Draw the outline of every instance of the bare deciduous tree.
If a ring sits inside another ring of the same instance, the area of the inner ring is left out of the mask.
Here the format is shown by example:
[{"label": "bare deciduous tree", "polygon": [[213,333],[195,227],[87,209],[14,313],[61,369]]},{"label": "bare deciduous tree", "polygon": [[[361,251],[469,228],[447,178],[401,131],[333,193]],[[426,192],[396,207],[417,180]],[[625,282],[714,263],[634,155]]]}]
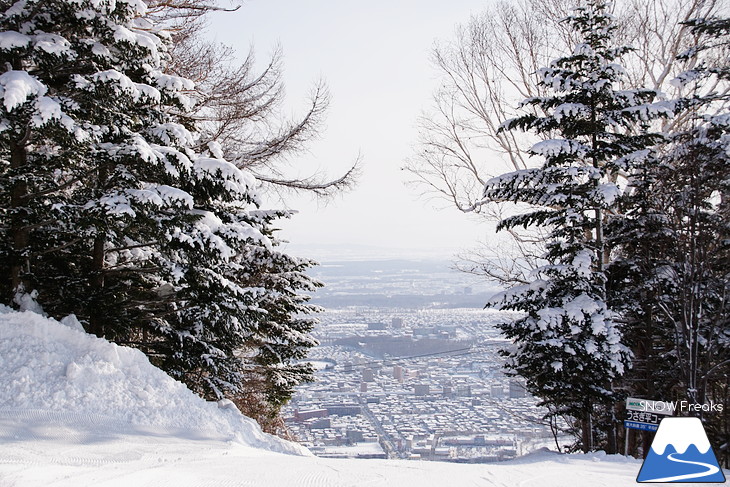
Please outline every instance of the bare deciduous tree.
[{"label": "bare deciduous tree", "polygon": [[[528,0],[520,3],[501,2],[457,27],[454,41],[434,46],[431,60],[442,76],[441,84],[434,93],[432,109],[419,118],[419,137],[418,152],[404,164],[412,182],[429,195],[443,198],[461,211],[478,215],[488,221],[499,221],[508,207],[498,204],[482,205],[482,193],[486,181],[507,168],[518,170],[529,166],[525,137],[514,132],[499,131],[500,124],[517,115],[516,107],[521,99],[544,94],[537,84],[536,71],[570,45],[572,32],[558,21],[567,15],[574,2],[567,0],[552,0],[548,2]],[[463,255],[457,265],[461,270],[486,276],[504,283],[526,281],[526,273],[534,267],[540,254],[539,235],[512,230],[500,253],[486,246]]]},{"label": "bare deciduous tree", "polygon": [[[678,55],[697,43],[697,37],[684,22],[697,17],[711,16],[728,10],[727,2],[720,0],[693,0],[689,2],[665,1],[627,0],[619,4],[620,9],[618,14],[622,20],[620,34],[626,44],[631,46],[635,49],[626,56],[624,63],[630,87],[641,87],[658,90],[673,99],[682,96],[681,89],[671,82],[681,72],[693,68],[697,60],[693,56],[684,62],[677,62]],[[663,121],[662,129],[667,132],[677,130],[686,125],[694,116],[691,111],[677,113],[675,117]],[[703,87],[707,92],[716,90],[720,86],[717,82]]]},{"label": "bare deciduous tree", "polygon": [[203,134],[199,141],[199,149],[220,150],[225,158],[253,174],[270,189],[280,194],[292,191],[305,191],[320,197],[326,197],[350,188],[356,181],[359,171],[359,157],[345,173],[333,178],[316,171],[308,176],[292,175],[292,156],[301,154],[306,148],[307,143],[318,137],[329,101],[329,94],[322,80],[313,85],[304,114],[297,118],[283,117],[281,108],[285,98],[284,91],[281,48],[277,46],[263,68],[257,68],[253,50],[249,51],[243,61],[238,61],[236,51],[230,47],[205,39],[206,13],[224,10],[236,10],[238,6],[224,7],[215,0],[149,0],[151,15],[164,20],[173,32],[174,41],[169,68],[170,72],[193,80],[199,88],[192,95],[196,101],[195,119]]},{"label": "bare deciduous tree", "polygon": [[[562,21],[577,4],[577,0],[521,0],[517,2],[498,2],[457,28],[454,41],[433,47],[433,63],[441,75],[441,84],[435,91],[431,110],[420,117],[417,151],[404,165],[413,183],[426,195],[443,199],[461,211],[475,214],[490,222],[500,221],[508,212],[520,211],[512,205],[484,202],[482,196],[484,184],[490,178],[507,170],[520,170],[532,165],[525,151],[535,141],[499,128],[503,122],[516,116],[519,102],[527,98],[544,95],[537,83],[537,70],[568,50],[575,42],[574,35]],[[627,0],[616,4],[614,13],[618,19],[620,42],[636,47],[624,62],[627,68],[628,88],[643,86],[675,95],[675,88],[668,82],[686,67],[676,63],[675,56],[695,42],[689,30],[681,21],[719,10],[723,4],[722,0],[663,1]],[[526,274],[539,262],[541,235],[512,230],[509,236],[512,241],[496,246],[482,244],[480,248],[461,255],[457,268],[508,283],[524,282]],[[680,116],[664,122],[666,131],[686,118]]]}]

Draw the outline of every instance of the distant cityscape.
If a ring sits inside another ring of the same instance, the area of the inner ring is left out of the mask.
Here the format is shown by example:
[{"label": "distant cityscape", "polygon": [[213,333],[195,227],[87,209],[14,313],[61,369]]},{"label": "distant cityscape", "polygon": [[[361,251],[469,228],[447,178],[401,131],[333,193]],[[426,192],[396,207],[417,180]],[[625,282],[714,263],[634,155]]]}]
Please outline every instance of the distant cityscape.
[{"label": "distant cityscape", "polygon": [[341,309],[355,306],[377,308],[404,309],[457,308],[482,308],[488,299],[496,292],[500,290],[498,286],[482,278],[453,270],[450,261],[422,259],[378,259],[376,260],[357,261],[347,260],[326,262],[313,270],[312,275],[324,282],[326,286],[316,292],[314,302],[328,309]]},{"label": "distant cityscape", "polygon": [[[481,309],[496,288],[487,285],[475,286],[468,277],[436,263],[401,261],[345,263],[323,268],[320,272],[334,275],[317,277],[328,280],[328,293],[318,293],[315,303],[328,303],[335,297],[350,296],[357,304],[335,308],[328,305],[314,334],[321,344],[311,353],[311,361],[318,367],[317,382],[302,386],[284,411],[285,421],[292,435],[318,456],[333,457],[421,459],[459,462],[490,462],[506,460],[545,446],[556,448],[550,427],[541,419],[545,413],[526,392],[522,381],[504,374],[503,360],[497,351],[510,345],[501,338],[495,324],[510,317],[508,313]],[[464,301],[476,298],[478,306],[459,307]],[[381,306],[386,298],[393,306]],[[409,306],[420,299],[420,307]]]}]

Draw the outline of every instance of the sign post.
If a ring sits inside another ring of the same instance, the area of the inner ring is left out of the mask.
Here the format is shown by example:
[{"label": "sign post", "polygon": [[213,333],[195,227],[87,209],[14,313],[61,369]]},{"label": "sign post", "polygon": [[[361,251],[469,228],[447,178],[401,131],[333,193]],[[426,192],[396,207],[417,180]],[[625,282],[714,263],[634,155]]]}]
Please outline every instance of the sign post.
[{"label": "sign post", "polygon": [[625,449],[624,454],[626,455],[628,451],[629,429],[634,429],[653,432],[657,431],[662,416],[671,416],[674,412],[674,406],[672,403],[629,397],[626,401],[627,416],[624,425],[627,430],[625,440]]}]

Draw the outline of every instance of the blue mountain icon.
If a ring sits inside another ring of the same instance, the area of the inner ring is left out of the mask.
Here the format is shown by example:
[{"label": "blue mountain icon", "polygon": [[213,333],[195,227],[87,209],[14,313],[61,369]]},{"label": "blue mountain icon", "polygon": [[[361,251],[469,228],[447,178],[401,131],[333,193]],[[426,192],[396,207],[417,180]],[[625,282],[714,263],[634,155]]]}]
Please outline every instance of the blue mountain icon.
[{"label": "blue mountain icon", "polygon": [[700,419],[692,417],[667,417],[662,420],[651,447],[637,478],[637,482],[675,482],[694,483],[725,482],[725,477],[719,466]]}]

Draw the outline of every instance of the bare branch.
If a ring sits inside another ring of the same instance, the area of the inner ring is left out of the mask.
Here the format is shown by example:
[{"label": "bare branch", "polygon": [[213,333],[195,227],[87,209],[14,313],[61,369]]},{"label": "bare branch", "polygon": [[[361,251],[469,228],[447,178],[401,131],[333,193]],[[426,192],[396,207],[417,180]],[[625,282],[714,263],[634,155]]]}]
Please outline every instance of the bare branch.
[{"label": "bare branch", "polygon": [[361,171],[361,159],[359,155],[354,164],[341,176],[333,180],[327,179],[317,174],[304,178],[291,179],[287,180],[274,178],[265,175],[254,173],[258,180],[284,190],[302,190],[310,192],[319,197],[330,197],[335,193],[350,190],[357,180]]},{"label": "bare branch", "polygon": [[[484,184],[494,175],[530,167],[532,162],[525,150],[537,141],[515,131],[499,131],[504,122],[518,115],[518,103],[526,98],[544,95],[544,87],[538,85],[536,71],[556,58],[570,52],[576,41],[574,32],[562,21],[577,4],[577,0],[519,0],[494,4],[456,29],[453,41],[435,45],[431,61],[441,75],[441,84],[434,92],[431,108],[418,119],[419,137],[415,154],[403,164],[412,184],[418,187],[426,197],[441,198],[461,211],[479,213],[488,221],[496,221],[522,209],[501,203],[481,201]],[[670,81],[687,66],[676,62],[677,55],[695,42],[689,29],[680,21],[717,11],[722,2],[718,0],[650,0],[627,0],[616,3],[615,14],[620,21],[620,44],[634,45],[635,49],[623,61],[627,69],[626,88],[647,87],[675,95]],[[522,282],[520,274],[529,267],[516,269],[490,255],[475,251],[474,258],[464,258],[463,270],[484,274],[501,282]],[[514,244],[503,246],[509,257],[532,266],[538,253],[532,234],[513,231]],[[663,120],[664,129],[691,121],[692,113],[683,113],[669,121]]]},{"label": "bare branch", "polygon": [[[281,107],[284,101],[284,92],[281,48],[277,45],[263,69],[257,69],[252,49],[242,62],[237,61],[235,52],[229,47],[214,43],[202,38],[196,10],[186,21],[178,24],[169,69],[173,73],[194,80],[199,88],[194,94],[197,110],[192,116],[182,117],[183,123],[195,124],[201,134],[197,151],[207,151],[211,142],[218,143],[226,159],[251,172],[270,189],[277,192],[283,189],[301,192],[310,192],[318,197],[326,197],[351,188],[356,182],[358,162],[340,176],[329,178],[320,172],[304,178],[292,177],[292,173],[306,172],[292,169],[294,157],[304,152],[308,143],[318,137],[329,102],[329,93],[324,83],[320,81],[313,86],[304,115],[294,118],[281,116]],[[211,0],[201,0],[203,11],[216,3]],[[180,0],[185,5],[195,5],[197,0]]]}]

